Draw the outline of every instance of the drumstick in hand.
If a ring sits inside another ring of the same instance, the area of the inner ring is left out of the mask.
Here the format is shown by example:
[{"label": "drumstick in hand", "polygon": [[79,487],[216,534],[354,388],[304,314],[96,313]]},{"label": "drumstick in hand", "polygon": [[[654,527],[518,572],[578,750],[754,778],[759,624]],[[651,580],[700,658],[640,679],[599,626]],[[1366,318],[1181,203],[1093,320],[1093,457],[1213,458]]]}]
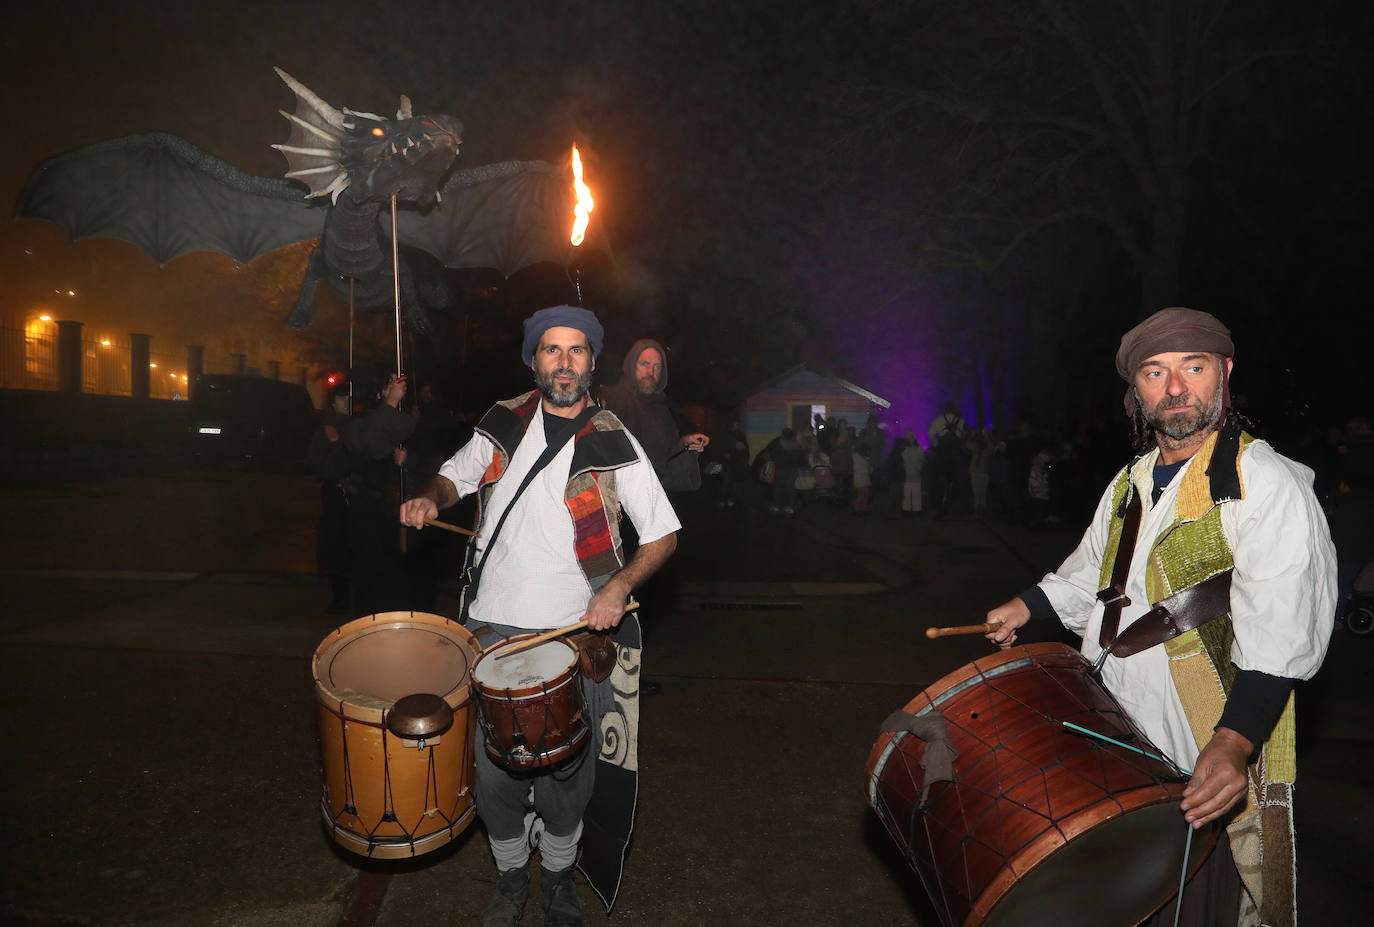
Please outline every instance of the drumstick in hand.
[{"label": "drumstick in hand", "polygon": [[423,522],[426,525],[432,526],[456,533],[472,537],[478,537],[476,532],[466,529],[435,519],[425,518]]},{"label": "drumstick in hand", "polygon": [[[500,659],[533,647],[548,640],[579,630],[587,626],[587,622],[583,620],[564,627],[557,628],[547,631],[514,646],[497,655],[494,659]],[[632,600],[625,605],[624,614],[640,607],[638,602]]]},{"label": "drumstick in hand", "polygon": [[931,627],[926,630],[926,636],[931,639],[947,636],[969,634],[985,634],[997,629],[1001,626],[1001,621],[982,624],[939,628]]}]

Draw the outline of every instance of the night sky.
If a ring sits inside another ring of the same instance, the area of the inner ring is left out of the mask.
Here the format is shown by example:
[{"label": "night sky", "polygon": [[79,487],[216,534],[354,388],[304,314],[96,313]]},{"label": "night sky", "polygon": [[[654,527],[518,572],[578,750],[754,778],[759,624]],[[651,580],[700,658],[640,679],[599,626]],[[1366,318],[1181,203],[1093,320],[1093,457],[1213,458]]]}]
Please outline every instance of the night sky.
[{"label": "night sky", "polygon": [[[1319,0],[1303,4],[1094,2],[841,2],[825,6],[778,2],[589,3],[313,2],[110,3],[75,0],[10,13],[3,58],[6,98],[0,188],[11,199],[41,159],[101,139],[155,129],[173,132],[248,172],[279,177],[289,95],[271,69],[280,65],[333,104],[388,114],[406,92],[419,112],[451,112],[467,127],[460,166],[517,158],[562,159],[573,140],[582,148],[615,268],[590,283],[585,302],[608,322],[608,361],[640,334],[657,334],[671,346],[674,396],[728,409],[758,384],[802,361],[849,378],[895,402],[888,427],[921,429],[945,397],[957,399],[968,415],[1004,427],[1026,417],[1070,432],[1120,406],[1110,359],[1121,333],[1149,308],[1180,303],[1214,311],[1236,330],[1238,384],[1259,417],[1321,423],[1370,406],[1363,373],[1372,327],[1362,275],[1370,238],[1370,73],[1363,59],[1374,33],[1368,5]],[[273,319],[290,306],[303,250],[233,271],[218,255],[181,258],[162,270],[129,251],[72,244],[45,222],[6,225],[0,244],[4,324],[15,325],[41,296],[74,279],[88,292],[108,292],[133,329],[140,313],[182,313],[189,292],[247,287]],[[304,339],[327,354],[340,332],[326,319]],[[228,324],[212,311],[191,324]],[[528,308],[505,302],[514,320]]]}]

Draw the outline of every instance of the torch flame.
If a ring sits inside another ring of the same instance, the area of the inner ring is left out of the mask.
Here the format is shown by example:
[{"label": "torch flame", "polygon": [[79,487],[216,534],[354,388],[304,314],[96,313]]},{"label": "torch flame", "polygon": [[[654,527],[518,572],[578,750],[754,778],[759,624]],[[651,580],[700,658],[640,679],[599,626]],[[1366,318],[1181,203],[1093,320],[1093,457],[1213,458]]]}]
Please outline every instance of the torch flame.
[{"label": "torch flame", "polygon": [[583,181],[583,170],[581,158],[575,143],[572,148],[572,164],[576,202],[574,210],[575,216],[570,241],[573,246],[578,246],[583,242],[591,213],[594,208],[594,202],[589,188]]}]

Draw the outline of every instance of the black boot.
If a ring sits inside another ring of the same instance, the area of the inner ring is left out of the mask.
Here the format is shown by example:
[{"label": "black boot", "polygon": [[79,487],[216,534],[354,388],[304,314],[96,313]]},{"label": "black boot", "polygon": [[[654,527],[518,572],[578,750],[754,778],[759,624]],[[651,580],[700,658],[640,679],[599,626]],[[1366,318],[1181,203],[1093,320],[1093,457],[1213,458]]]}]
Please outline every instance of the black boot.
[{"label": "black boot", "polygon": [[573,867],[556,872],[542,868],[541,873],[545,927],[581,927],[584,923],[583,913],[577,889],[573,876]]},{"label": "black boot", "polygon": [[497,884],[497,894],[485,909],[481,923],[482,927],[516,927],[520,922],[524,907],[529,895],[529,875],[524,867],[500,872]]}]

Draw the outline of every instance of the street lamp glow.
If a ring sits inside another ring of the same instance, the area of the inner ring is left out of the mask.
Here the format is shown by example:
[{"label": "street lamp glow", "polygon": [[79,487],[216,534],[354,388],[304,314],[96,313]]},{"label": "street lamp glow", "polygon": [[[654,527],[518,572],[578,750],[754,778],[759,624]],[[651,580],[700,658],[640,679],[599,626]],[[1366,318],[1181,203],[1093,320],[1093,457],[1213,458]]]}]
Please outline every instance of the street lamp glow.
[{"label": "street lamp glow", "polygon": [[52,316],[44,314],[39,317],[40,321],[48,322],[52,321]]},{"label": "street lamp glow", "polygon": [[150,362],[149,365],[150,368],[157,368],[158,364],[154,362]]}]

